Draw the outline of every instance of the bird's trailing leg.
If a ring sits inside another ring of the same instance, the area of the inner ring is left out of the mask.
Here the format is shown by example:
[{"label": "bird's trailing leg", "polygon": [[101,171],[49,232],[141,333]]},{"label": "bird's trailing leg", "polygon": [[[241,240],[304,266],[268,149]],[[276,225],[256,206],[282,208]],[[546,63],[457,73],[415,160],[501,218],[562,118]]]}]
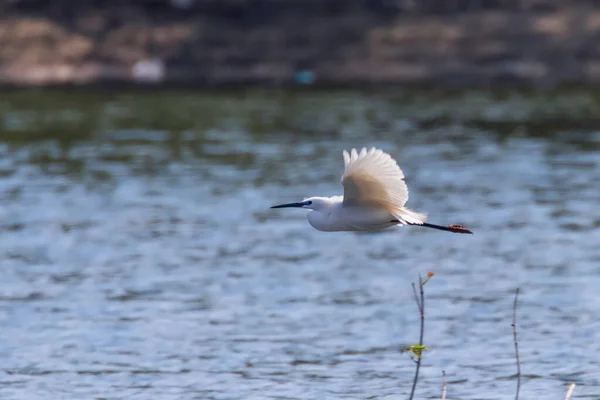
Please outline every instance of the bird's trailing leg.
[{"label": "bird's trailing leg", "polygon": [[[447,231],[455,233],[469,234],[473,234],[473,232],[461,225],[457,224],[450,225],[446,226],[439,225],[427,223],[417,224],[410,224],[410,223],[407,225],[421,226],[440,230]],[[399,223],[401,221],[395,220],[390,221],[393,222]]]},{"label": "bird's trailing leg", "polygon": [[437,225],[428,223],[424,223],[420,225],[422,226],[445,231],[453,232],[454,233],[473,234],[473,232],[461,225],[457,224],[450,225],[446,226]]}]

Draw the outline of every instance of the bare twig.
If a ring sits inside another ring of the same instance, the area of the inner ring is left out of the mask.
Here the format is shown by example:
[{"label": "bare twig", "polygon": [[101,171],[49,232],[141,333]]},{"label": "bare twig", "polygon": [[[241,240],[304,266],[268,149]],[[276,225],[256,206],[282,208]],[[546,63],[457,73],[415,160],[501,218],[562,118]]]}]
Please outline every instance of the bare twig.
[{"label": "bare twig", "polygon": [[413,352],[416,356],[416,369],[410,396],[409,400],[413,399],[418,379],[423,351],[424,349],[423,343],[424,331],[424,324],[425,316],[424,309],[425,305],[424,300],[424,286],[433,275],[430,271],[424,281],[419,273],[419,293],[417,296],[417,291],[414,283],[412,284],[413,292],[421,318],[420,329],[419,342],[418,346],[412,346]]},{"label": "bare twig", "polygon": [[[416,301],[419,312],[421,312],[422,306],[417,293],[415,284],[413,283],[412,282],[412,287],[415,300]],[[419,283],[421,282],[421,278],[419,274]],[[420,286],[422,289],[421,285]]]},{"label": "bare twig", "polygon": [[444,369],[442,372],[443,379],[442,394],[442,399],[440,400],[446,400],[447,391],[447,387],[446,374]]},{"label": "bare twig", "polygon": [[575,383],[571,383],[571,384],[566,392],[565,396],[565,400],[570,400],[571,396],[576,385]]},{"label": "bare twig", "polygon": [[513,318],[512,323],[514,344],[516,357],[517,373],[517,388],[516,393],[515,400],[519,399],[520,386],[521,382],[521,378],[520,359],[519,354],[517,332],[516,323],[517,305],[519,292],[519,288],[517,288],[515,294],[513,306]]}]

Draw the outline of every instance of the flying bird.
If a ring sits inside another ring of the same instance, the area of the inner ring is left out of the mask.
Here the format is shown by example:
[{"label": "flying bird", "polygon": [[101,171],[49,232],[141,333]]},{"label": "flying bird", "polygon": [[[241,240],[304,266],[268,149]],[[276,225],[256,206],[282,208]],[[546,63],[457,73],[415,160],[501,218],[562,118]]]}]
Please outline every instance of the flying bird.
[{"label": "flying bird", "polygon": [[322,197],[314,197],[306,198],[300,202],[277,205],[270,208],[285,208],[292,207],[313,210],[307,214],[307,219],[310,225],[320,231],[332,232],[337,231],[376,231],[395,226],[420,226],[457,233],[473,234],[470,230],[460,225],[453,225],[445,226],[426,223],[426,214],[416,212],[405,207],[408,197],[408,189],[404,179],[404,175],[397,163],[390,155],[379,149],[373,148],[369,150],[363,148],[359,153],[353,148],[350,153],[344,149],[343,153],[345,168],[341,181],[344,188],[344,196]]}]

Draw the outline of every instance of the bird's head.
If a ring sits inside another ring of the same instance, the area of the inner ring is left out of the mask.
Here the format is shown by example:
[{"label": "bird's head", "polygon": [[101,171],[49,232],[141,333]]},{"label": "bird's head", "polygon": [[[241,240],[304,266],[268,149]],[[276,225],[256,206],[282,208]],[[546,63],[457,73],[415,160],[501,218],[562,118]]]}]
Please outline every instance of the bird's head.
[{"label": "bird's head", "polygon": [[311,197],[307,198],[300,202],[283,204],[270,207],[271,208],[303,208],[310,209],[316,211],[322,210],[327,208],[331,205],[331,201],[327,198],[319,197]]}]

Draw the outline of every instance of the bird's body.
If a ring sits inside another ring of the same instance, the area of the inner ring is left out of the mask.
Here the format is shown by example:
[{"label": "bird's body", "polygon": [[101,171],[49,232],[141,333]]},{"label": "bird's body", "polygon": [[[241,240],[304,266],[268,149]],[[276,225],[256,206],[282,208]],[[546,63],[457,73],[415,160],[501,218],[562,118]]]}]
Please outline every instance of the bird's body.
[{"label": "bird's body", "polygon": [[349,231],[378,230],[397,224],[390,221],[394,218],[387,210],[380,208],[373,208],[356,206],[352,207],[344,206],[342,195],[328,198],[321,198],[326,205],[324,209],[319,212],[312,211],[307,214],[308,223],[316,229],[323,231]]},{"label": "bird's body", "polygon": [[472,233],[461,225],[441,226],[426,223],[426,215],[418,213],[403,206],[408,199],[408,189],[404,180],[404,175],[394,159],[388,154],[380,150],[373,148],[368,151],[364,148],[358,153],[354,148],[350,153],[344,151],[345,170],[341,181],[344,188],[344,196],[324,197],[313,197],[305,199],[301,202],[270,207],[274,208],[295,207],[312,209],[307,215],[308,221],[315,229],[328,232],[337,231],[376,231],[398,225],[419,225],[459,233]]}]

